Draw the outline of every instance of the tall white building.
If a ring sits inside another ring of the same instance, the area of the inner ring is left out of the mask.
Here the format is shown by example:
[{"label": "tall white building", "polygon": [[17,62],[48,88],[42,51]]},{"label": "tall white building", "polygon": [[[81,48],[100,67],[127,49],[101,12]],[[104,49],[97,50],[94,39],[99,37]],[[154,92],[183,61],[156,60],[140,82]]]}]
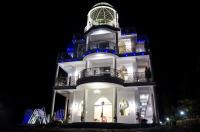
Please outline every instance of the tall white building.
[{"label": "tall white building", "polygon": [[64,58],[63,56],[58,59],[57,68],[52,105],[52,117],[54,114],[54,108],[56,101],[56,95],[59,94],[66,98],[65,109],[65,115],[64,119],[68,119],[69,122],[111,122],[135,124],[140,123],[142,119],[146,119],[148,124],[149,123],[157,122],[157,113],[154,88],[155,84],[152,75],[152,70],[150,58],[150,52],[146,47],[146,40],[140,40],[136,33],[124,34],[119,25],[117,12],[113,7],[113,6],[107,3],[98,3],[92,7],[87,16],[87,24],[84,31],[84,38],[80,39],[73,39],[72,43],[68,48],[68,55],[72,58]]}]

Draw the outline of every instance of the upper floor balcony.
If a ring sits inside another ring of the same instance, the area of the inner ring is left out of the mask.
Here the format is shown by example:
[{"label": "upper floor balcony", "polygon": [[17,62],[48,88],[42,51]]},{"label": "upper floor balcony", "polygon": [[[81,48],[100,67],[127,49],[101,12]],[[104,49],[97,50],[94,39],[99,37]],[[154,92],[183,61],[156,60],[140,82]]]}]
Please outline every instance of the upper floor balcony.
[{"label": "upper floor balcony", "polygon": [[90,42],[88,45],[88,50],[99,49],[105,49],[116,50],[116,43],[114,43],[110,41],[93,41],[95,42]]},{"label": "upper floor balcony", "polygon": [[56,78],[55,83],[55,87],[58,88],[73,87],[77,86],[76,85],[76,83],[77,79],[76,78],[78,77],[72,76],[68,77],[60,77]]},{"label": "upper floor balcony", "polygon": [[122,84],[124,83],[124,81],[122,77],[122,75],[120,71],[120,70],[115,69],[108,67],[95,67],[91,68],[88,68],[81,71],[78,78],[77,83],[78,84],[86,83],[91,82],[108,82]]},{"label": "upper floor balcony", "polygon": [[115,69],[108,67],[95,67],[91,68],[85,69],[80,72],[78,76],[60,77],[57,78],[55,82],[55,87],[59,88],[74,87],[75,89],[75,86],[85,83],[96,82],[106,82],[115,83],[128,86],[135,85],[141,85],[146,84],[153,83],[153,79],[151,73],[141,72],[128,73],[124,73],[120,70]]},{"label": "upper floor balcony", "polygon": [[117,50],[116,43],[109,41],[97,41],[93,42],[90,42],[88,45],[86,53],[82,56],[84,56],[89,55],[87,54],[102,52],[116,54],[117,52]]}]

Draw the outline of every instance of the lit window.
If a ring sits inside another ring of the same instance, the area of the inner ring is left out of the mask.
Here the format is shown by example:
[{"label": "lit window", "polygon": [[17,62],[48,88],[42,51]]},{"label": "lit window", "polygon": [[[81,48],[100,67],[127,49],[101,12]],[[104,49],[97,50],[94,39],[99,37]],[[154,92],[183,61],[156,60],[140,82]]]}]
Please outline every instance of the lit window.
[{"label": "lit window", "polygon": [[119,104],[120,110],[120,115],[122,116],[126,116],[130,115],[129,109],[129,105],[127,100],[123,99],[122,99]]},{"label": "lit window", "polygon": [[140,100],[148,100],[148,96],[150,95],[147,94],[141,94],[140,96]]},{"label": "lit window", "polygon": [[142,106],[146,106],[147,104],[147,102],[142,102],[141,104]]}]

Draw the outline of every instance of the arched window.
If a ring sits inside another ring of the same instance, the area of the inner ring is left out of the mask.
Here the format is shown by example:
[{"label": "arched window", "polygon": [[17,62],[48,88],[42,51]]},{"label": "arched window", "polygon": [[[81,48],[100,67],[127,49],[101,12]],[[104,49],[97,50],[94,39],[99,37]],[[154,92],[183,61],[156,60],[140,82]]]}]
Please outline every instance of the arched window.
[{"label": "arched window", "polygon": [[102,97],[98,99],[94,104],[94,121],[97,122],[112,122],[113,117],[112,112],[112,105],[111,101],[109,101],[106,97]]}]

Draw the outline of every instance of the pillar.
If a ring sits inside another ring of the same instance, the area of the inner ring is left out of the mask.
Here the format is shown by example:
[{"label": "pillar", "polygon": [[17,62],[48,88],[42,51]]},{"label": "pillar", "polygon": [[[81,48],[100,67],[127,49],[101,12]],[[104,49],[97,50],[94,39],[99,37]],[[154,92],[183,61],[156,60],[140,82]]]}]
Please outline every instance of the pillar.
[{"label": "pillar", "polygon": [[118,32],[116,30],[116,42],[115,49],[118,55],[119,52],[118,41]]},{"label": "pillar", "polygon": [[55,117],[54,116],[54,111],[55,101],[56,95],[56,91],[54,89],[53,94],[52,103],[51,114],[51,118]]},{"label": "pillar", "polygon": [[154,110],[153,114],[155,118],[154,124],[155,123],[159,123],[159,118],[157,104],[157,99],[155,93],[155,86],[153,86],[152,89],[153,93],[152,91],[153,105],[153,110]]},{"label": "pillar", "polygon": [[117,87],[115,87],[114,90],[114,122],[117,123]]},{"label": "pillar", "polygon": [[83,98],[83,120],[81,121],[86,122],[86,105],[87,93],[87,89],[85,87],[84,90],[83,95],[84,93]]},{"label": "pillar", "polygon": [[116,58],[113,58],[113,69],[116,69]]},{"label": "pillar", "polygon": [[58,77],[59,69],[59,65],[57,65],[56,73],[55,76],[54,80],[54,84],[56,84]]},{"label": "pillar", "polygon": [[64,115],[64,119],[65,121],[68,114],[68,106],[69,100],[68,102],[69,98],[69,95],[67,95],[67,97],[65,99],[65,109],[64,113],[65,111]]},{"label": "pillar", "polygon": [[88,61],[86,59],[85,63],[86,61],[85,67],[87,70],[88,66]]},{"label": "pillar", "polygon": [[117,76],[116,73],[117,72],[116,69],[116,58],[113,58],[113,67],[114,71],[113,69],[114,73],[115,78]]}]

